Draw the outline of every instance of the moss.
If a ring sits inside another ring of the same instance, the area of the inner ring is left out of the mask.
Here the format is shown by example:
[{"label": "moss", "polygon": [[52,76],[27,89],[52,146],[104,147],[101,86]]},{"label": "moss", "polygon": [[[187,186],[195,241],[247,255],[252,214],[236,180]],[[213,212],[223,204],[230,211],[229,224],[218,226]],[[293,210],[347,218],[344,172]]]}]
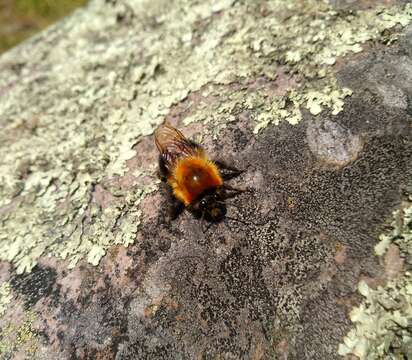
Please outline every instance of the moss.
[{"label": "moss", "polygon": [[[337,57],[361,50],[361,43],[370,39],[381,39],[382,31],[398,24],[405,25],[411,20],[411,7],[362,11],[346,14],[337,12],[324,2],[310,0],[304,1],[244,2],[240,1],[200,2],[188,0],[174,4],[159,0],[149,2],[136,0],[109,2],[94,0],[84,9],[33,39],[32,43],[5,54],[1,60],[0,91],[3,95],[0,104],[1,143],[0,180],[0,259],[12,262],[20,273],[31,270],[43,254],[67,259],[71,267],[83,258],[96,265],[112,244],[132,244],[141,225],[142,215],[139,202],[157,186],[153,181],[138,176],[131,187],[111,186],[108,190],[117,200],[108,207],[102,207],[95,197],[95,185],[119,182],[128,171],[126,161],[136,156],[135,146],[161,123],[173,105],[181,102],[192,92],[205,99],[184,122],[201,121],[210,125],[215,136],[244,109],[250,111],[256,133],[269,125],[285,121],[295,125],[301,118],[301,107],[307,107],[314,115],[329,107],[335,115],[342,109],[344,99],[351,91],[339,87],[331,67]],[[264,87],[253,90],[250,81],[262,76],[269,82],[276,81],[280,63],[295,82],[294,86],[286,87],[284,95],[273,95]],[[151,166],[147,163],[139,171]]]},{"label": "moss", "polygon": [[74,9],[85,4],[86,0],[34,0],[0,0],[0,53],[19,43],[36,32],[56,21],[58,19],[66,15]]},{"label": "moss", "polygon": [[355,354],[361,359],[396,359],[412,357],[412,334],[410,326],[412,322],[412,275],[410,271],[412,263],[412,196],[410,201],[402,208],[393,214],[392,229],[389,233],[382,235],[375,249],[378,256],[383,256],[387,252],[390,244],[394,244],[400,248],[401,258],[394,259],[398,265],[402,258],[406,261],[406,271],[395,279],[388,281],[385,286],[380,286],[376,289],[372,289],[362,280],[357,288],[364,299],[360,306],[354,308],[349,315],[356,327],[351,330],[344,339],[343,343],[339,347],[339,355]]}]

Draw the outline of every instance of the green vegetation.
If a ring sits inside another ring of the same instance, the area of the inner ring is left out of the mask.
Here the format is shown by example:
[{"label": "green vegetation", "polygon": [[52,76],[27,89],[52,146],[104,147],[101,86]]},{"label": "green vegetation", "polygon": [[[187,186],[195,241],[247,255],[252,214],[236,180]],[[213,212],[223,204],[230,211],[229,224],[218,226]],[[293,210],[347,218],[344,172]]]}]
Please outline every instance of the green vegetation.
[{"label": "green vegetation", "polygon": [[37,32],[69,13],[74,9],[85,4],[88,0],[0,0],[0,53],[5,51]]}]

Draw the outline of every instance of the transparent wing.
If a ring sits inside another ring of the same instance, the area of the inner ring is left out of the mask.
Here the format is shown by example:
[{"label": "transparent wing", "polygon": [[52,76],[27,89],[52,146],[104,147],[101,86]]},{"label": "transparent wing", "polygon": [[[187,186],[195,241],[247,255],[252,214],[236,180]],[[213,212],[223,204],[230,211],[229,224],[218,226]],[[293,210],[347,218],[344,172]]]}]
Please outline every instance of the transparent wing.
[{"label": "transparent wing", "polygon": [[171,170],[178,159],[182,157],[190,156],[194,156],[198,154],[201,150],[200,146],[189,140],[185,138],[183,134],[178,130],[171,126],[167,124],[161,126],[156,130],[155,135],[155,142],[164,162],[164,164],[168,170]]}]

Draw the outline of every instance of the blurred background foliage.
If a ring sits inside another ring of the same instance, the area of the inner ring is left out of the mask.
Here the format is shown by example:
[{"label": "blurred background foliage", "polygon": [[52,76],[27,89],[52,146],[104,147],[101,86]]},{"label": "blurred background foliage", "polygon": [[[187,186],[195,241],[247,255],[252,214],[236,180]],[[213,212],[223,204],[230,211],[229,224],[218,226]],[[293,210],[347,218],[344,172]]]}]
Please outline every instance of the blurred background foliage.
[{"label": "blurred background foliage", "polygon": [[33,34],[46,27],[60,18],[68,14],[78,7],[86,4],[87,0],[0,0],[0,54]]}]

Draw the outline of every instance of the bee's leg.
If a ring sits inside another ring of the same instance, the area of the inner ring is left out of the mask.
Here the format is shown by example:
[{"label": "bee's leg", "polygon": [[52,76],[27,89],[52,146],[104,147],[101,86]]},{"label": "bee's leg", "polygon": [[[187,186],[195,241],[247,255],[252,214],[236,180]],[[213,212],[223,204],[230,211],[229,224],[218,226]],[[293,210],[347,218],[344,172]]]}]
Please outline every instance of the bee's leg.
[{"label": "bee's leg", "polygon": [[204,213],[202,213],[201,220],[201,229],[203,233],[205,233],[207,229],[205,229]]},{"label": "bee's leg", "polygon": [[222,176],[223,180],[229,180],[238,176],[245,171],[241,170],[234,167],[221,160],[214,160],[214,162],[222,172]]},{"label": "bee's leg", "polygon": [[166,182],[162,182],[159,187],[160,191],[164,198],[163,206],[160,208],[164,211],[161,211],[163,220],[165,223],[169,223],[171,221],[175,220],[183,211],[185,207],[183,203],[176,199],[170,187]]},{"label": "bee's leg", "polygon": [[167,195],[168,208],[168,212],[169,220],[172,221],[178,218],[184,210],[185,208],[184,204],[175,197],[170,186],[167,186],[167,192],[166,197]]},{"label": "bee's leg", "polygon": [[185,208],[183,203],[173,197],[173,199],[170,203],[169,212],[170,220],[174,220],[178,218],[184,210]]},{"label": "bee's leg", "polygon": [[[241,193],[248,191],[250,189],[240,188],[234,187],[226,183],[222,185],[222,188],[225,190],[224,195],[224,199],[229,199],[234,197],[240,194]],[[227,192],[229,191],[230,193]]]},{"label": "bee's leg", "polygon": [[166,182],[167,181],[167,177],[168,171],[166,167],[165,162],[162,156],[160,154],[159,156],[158,165],[159,163],[158,175],[160,179],[162,182]]},{"label": "bee's leg", "polygon": [[209,230],[212,225],[212,223],[207,224],[205,219],[204,217],[204,213],[202,213],[201,220],[201,228],[204,235],[208,230]]},{"label": "bee's leg", "polygon": [[201,147],[198,143],[195,143],[197,142],[191,140],[187,140],[194,149],[199,149],[200,151]]},{"label": "bee's leg", "polygon": [[245,192],[249,190],[248,188],[241,188],[232,186],[228,184],[223,184],[222,186],[225,190],[232,191],[236,193],[240,193]]}]

